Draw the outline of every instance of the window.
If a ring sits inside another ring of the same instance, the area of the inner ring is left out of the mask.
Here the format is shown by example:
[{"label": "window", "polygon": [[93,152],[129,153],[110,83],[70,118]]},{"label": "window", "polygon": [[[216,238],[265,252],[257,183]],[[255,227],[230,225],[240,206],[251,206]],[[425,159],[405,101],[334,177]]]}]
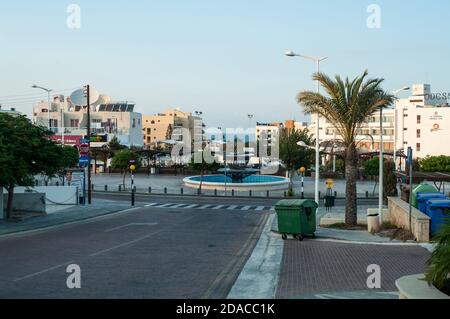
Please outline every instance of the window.
[{"label": "window", "polygon": [[421,124],[421,117],[419,114],[417,117],[417,124]]},{"label": "window", "polygon": [[421,143],[417,143],[416,146],[416,151],[419,152],[421,151]]},{"label": "window", "polygon": [[419,128],[417,131],[417,138],[421,138],[421,131]]},{"label": "window", "polygon": [[153,120],[152,119],[151,124],[155,124],[155,121]]},{"label": "window", "polygon": [[70,122],[70,127],[73,128],[78,128],[79,126],[79,120],[77,119],[71,119]]}]

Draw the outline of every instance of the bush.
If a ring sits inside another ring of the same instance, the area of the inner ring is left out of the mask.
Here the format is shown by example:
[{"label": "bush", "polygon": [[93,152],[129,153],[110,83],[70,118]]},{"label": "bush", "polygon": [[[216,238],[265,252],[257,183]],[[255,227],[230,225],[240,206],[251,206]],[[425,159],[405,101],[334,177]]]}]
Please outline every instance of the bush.
[{"label": "bush", "polygon": [[429,267],[428,271],[426,275],[426,279],[428,283],[433,285],[446,294],[450,295],[450,227],[450,221],[447,221],[447,223],[443,225],[437,237],[436,237],[438,244],[429,262]]},{"label": "bush", "polygon": [[430,157],[430,156],[420,161],[420,164],[422,171],[427,172],[450,172],[450,156],[436,156]]}]

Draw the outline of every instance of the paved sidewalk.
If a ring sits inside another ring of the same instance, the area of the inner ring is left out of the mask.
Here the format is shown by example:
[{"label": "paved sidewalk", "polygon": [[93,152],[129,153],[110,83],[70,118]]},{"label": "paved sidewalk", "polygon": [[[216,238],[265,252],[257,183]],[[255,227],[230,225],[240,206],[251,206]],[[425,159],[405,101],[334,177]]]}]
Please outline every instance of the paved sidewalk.
[{"label": "paved sidewalk", "polygon": [[[16,233],[38,230],[78,221],[86,220],[92,218],[106,215],[126,210],[132,208],[129,203],[124,203],[116,201],[104,200],[96,199],[91,206],[71,206],[53,213],[49,215],[30,218],[22,221],[0,221],[0,236],[8,235]],[[142,204],[136,203],[136,207],[145,206]]]}]

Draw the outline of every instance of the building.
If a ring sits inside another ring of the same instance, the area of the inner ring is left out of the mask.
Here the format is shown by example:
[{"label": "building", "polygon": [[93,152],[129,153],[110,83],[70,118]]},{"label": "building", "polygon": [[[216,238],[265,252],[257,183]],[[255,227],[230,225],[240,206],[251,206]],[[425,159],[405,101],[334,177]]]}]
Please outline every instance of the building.
[{"label": "building", "polygon": [[424,158],[428,156],[450,155],[450,106],[445,98],[439,98],[440,95],[431,93],[431,86],[426,84],[417,84],[412,87],[413,95],[408,98],[398,100],[396,103],[397,125],[397,148],[407,150],[410,146],[414,152],[414,157],[419,158]]},{"label": "building", "polygon": [[178,109],[169,109],[164,112],[153,115],[144,115],[143,118],[142,130],[143,134],[143,141],[145,145],[150,145],[172,140],[175,142],[184,142],[182,129],[188,130],[192,140],[197,139],[203,140],[204,134],[204,124],[202,118],[198,116],[194,116],[190,113],[183,112]]},{"label": "building", "polygon": [[[90,114],[91,122],[91,147],[102,147],[116,137],[122,145],[129,147],[135,146],[139,147],[143,146],[142,129],[142,114],[134,112],[135,103],[126,102],[110,102],[108,98],[100,96],[99,100],[91,105],[91,110]],[[87,124],[87,109],[73,104],[70,98],[65,99],[65,96],[54,96],[49,108],[48,102],[40,102],[35,105],[33,109],[33,123],[48,127],[50,122],[50,128],[55,134],[53,138],[55,141],[62,142],[67,145],[78,145],[81,138],[86,136]]]},{"label": "building", "polygon": [[3,109],[1,103],[0,105],[0,114],[7,114],[13,116],[18,116],[22,114],[14,108],[8,109],[10,110]]},{"label": "building", "polygon": [[[436,98],[436,94],[431,94],[431,86],[426,84],[415,84],[412,88],[413,95],[405,99],[399,99],[392,108],[384,109],[382,121],[383,123],[383,148],[385,152],[394,152],[395,147],[398,151],[402,150],[406,153],[407,148],[411,146],[415,152],[414,156],[420,158],[437,155],[450,155],[450,147],[442,147],[441,141],[450,140],[450,107],[445,99]],[[358,129],[357,146],[362,152],[379,152],[381,144],[380,141],[380,114],[376,112],[373,116],[369,117],[363,125]],[[319,140],[322,145],[327,141],[339,140],[340,138],[334,126],[325,119],[320,117]],[[309,127],[310,132],[314,135],[316,134],[316,116],[312,115],[312,124]]]},{"label": "building", "polygon": [[256,127],[256,137],[257,141],[260,141],[261,137],[264,136],[267,138],[267,143],[268,147],[272,147],[273,143],[277,142],[276,138],[279,136],[280,132],[284,127],[283,123],[263,123],[257,122]]}]

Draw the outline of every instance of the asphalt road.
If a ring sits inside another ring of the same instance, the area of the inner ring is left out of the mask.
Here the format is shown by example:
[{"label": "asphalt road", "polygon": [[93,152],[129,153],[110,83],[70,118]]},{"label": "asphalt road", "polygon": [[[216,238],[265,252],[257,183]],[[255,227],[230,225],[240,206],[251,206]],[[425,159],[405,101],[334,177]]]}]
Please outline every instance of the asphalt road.
[{"label": "asphalt road", "polygon": [[[149,207],[143,207],[119,214],[29,235],[0,239],[0,298],[206,298],[225,298],[245,264],[259,238],[268,216],[268,211],[261,211],[190,209],[172,209]],[[66,284],[69,275],[66,271],[67,265],[76,264],[81,267],[81,289],[69,289]],[[214,199],[204,199],[215,203],[219,202]],[[112,196],[119,199],[118,195],[106,195],[102,197]],[[170,198],[170,202],[174,202],[175,198]]]}]

